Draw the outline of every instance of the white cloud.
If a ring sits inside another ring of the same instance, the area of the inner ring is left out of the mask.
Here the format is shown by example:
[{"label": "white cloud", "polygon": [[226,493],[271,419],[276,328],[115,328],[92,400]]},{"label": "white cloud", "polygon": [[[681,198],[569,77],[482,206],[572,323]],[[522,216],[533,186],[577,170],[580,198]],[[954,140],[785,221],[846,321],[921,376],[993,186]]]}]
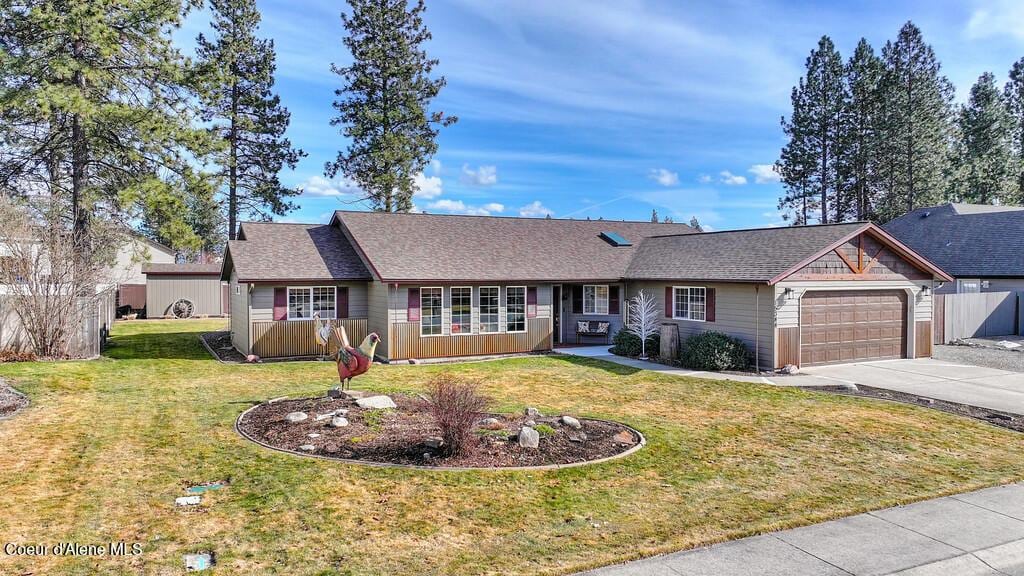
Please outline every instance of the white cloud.
[{"label": "white cloud", "polygon": [[519,215],[523,217],[543,217],[554,214],[551,210],[546,207],[539,201],[536,200],[526,206],[522,206],[519,210]]},{"label": "white cloud", "polygon": [[332,181],[318,175],[309,178],[297,187],[302,190],[303,195],[311,197],[338,197],[359,193],[359,188],[355,182],[343,176],[341,176]]},{"label": "white cloud", "polygon": [[649,174],[649,178],[657,182],[661,185],[666,187],[678,185],[679,182],[678,173],[670,171],[664,168],[660,168],[656,169],[652,169]]},{"label": "white cloud", "polygon": [[762,184],[780,181],[780,175],[776,172],[774,164],[755,164],[750,167],[749,172],[754,175],[755,183]]},{"label": "white cloud", "polygon": [[710,175],[705,174],[701,174],[698,179],[698,182],[705,184],[711,183],[712,179]]},{"label": "white cloud", "polygon": [[425,176],[422,172],[414,175],[414,185],[416,189],[413,197],[427,199],[432,199],[439,196],[443,193],[441,177],[435,176]]},{"label": "white cloud", "polygon": [[442,168],[442,164],[440,160],[436,159],[432,159],[430,162],[431,171],[433,175],[440,175]]},{"label": "white cloud", "polygon": [[739,175],[735,175],[727,170],[720,171],[721,182],[726,185],[732,186],[745,185],[747,181],[746,177]]},{"label": "white cloud", "polygon": [[974,39],[1005,35],[1013,37],[1019,40],[1024,39],[1024,5],[1017,0],[998,0],[984,3],[972,13],[966,26],[965,33],[968,38]]},{"label": "white cloud", "polygon": [[460,181],[465,184],[473,186],[490,186],[497,183],[496,167],[492,165],[482,165],[476,170],[471,169],[468,164],[464,164],[462,168],[462,174]]},{"label": "white cloud", "polygon": [[482,206],[476,206],[466,205],[462,200],[442,199],[431,203],[427,207],[428,210],[441,211],[456,214],[461,214],[485,216],[503,212],[505,208],[501,203],[489,203]]}]

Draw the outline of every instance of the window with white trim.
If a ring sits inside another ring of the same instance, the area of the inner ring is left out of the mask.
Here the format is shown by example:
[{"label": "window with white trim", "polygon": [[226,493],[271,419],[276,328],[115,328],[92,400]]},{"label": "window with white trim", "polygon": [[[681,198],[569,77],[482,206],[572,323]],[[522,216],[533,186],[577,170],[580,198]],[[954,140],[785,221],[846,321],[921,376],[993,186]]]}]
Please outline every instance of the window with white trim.
[{"label": "window with white trim", "polygon": [[608,285],[584,285],[583,290],[583,314],[608,315],[609,297],[609,289]]},{"label": "window with white trim", "polygon": [[451,287],[450,292],[451,322],[451,335],[472,333],[472,287]]},{"label": "window with white trim", "polygon": [[677,319],[699,321],[706,321],[706,288],[702,287],[681,287],[677,286],[673,288],[673,317]]},{"label": "window with white trim", "polygon": [[479,329],[480,333],[497,333],[500,329],[499,323],[500,313],[500,289],[496,286],[488,286],[478,288],[479,300],[480,325]]},{"label": "window with white trim", "polygon": [[442,300],[443,296],[441,287],[436,287],[432,288],[420,288],[420,304],[421,316],[420,320],[421,336],[443,335],[442,324],[443,307]]},{"label": "window with white trim", "polygon": [[510,333],[526,331],[526,286],[511,286],[506,288],[506,332]]},{"label": "window with white trim", "polygon": [[336,319],[336,288],[332,286],[322,286],[320,287],[288,287],[288,320],[295,320],[311,319],[315,313],[319,313],[321,319]]}]

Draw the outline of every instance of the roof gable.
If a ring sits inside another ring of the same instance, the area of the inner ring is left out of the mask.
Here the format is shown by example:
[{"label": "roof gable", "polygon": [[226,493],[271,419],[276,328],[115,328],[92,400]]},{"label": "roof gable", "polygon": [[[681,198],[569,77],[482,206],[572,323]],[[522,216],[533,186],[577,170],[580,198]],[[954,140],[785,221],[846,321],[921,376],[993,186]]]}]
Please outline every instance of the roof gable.
[{"label": "roof gable", "polygon": [[228,241],[221,278],[229,278],[232,267],[237,273],[240,282],[293,281],[366,280],[370,278],[369,271],[340,230],[333,226],[320,224],[303,224],[248,222],[241,224],[238,240]]}]

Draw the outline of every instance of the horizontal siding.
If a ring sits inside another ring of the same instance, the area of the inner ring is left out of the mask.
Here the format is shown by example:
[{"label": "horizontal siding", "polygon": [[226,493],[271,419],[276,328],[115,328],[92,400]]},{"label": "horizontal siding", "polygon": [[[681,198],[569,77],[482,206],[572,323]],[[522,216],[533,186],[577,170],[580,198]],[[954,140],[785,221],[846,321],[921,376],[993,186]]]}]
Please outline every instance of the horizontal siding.
[{"label": "horizontal siding", "polygon": [[389,358],[390,328],[389,317],[390,313],[389,304],[389,286],[377,281],[367,283],[367,311],[368,331],[377,333],[381,338],[377,350],[378,357]]},{"label": "horizontal siding", "polygon": [[146,300],[148,317],[157,317],[169,315],[171,305],[179,299],[186,298],[193,302],[195,315],[220,315],[222,311],[222,283],[219,276],[201,275],[149,275],[147,279]]},{"label": "horizontal siding", "polygon": [[420,336],[420,327],[418,322],[399,323],[393,326],[390,359],[395,360],[466,356],[514,353],[549,350],[552,346],[550,320],[545,318],[529,318],[527,322],[527,332],[444,336]]},{"label": "horizontal siding", "polygon": [[[249,309],[248,298],[249,283],[238,283],[237,273],[232,271],[229,287],[232,314],[230,323],[232,343],[237,350],[244,354],[249,354]],[[238,292],[236,295],[236,287]]]},{"label": "horizontal siding", "polygon": [[[291,284],[287,286],[328,286],[347,287],[349,291],[349,318],[367,318],[368,311],[367,302],[367,282],[357,282],[355,283],[345,283],[327,284],[323,283],[307,284]],[[254,286],[251,298],[252,313],[252,321],[273,321],[273,301],[275,287],[285,287],[265,284],[258,284]]]},{"label": "horizontal siding", "polygon": [[[932,285],[932,281],[875,281],[853,280],[838,280],[834,281],[796,282],[784,282],[775,286],[775,298],[777,325],[781,327],[800,326],[800,300],[804,292],[811,290],[830,290],[909,289],[914,293],[911,302],[914,307],[914,315],[915,321],[932,321],[932,296],[923,294],[922,287]],[[785,297],[785,288],[792,288],[793,292],[789,299]]]},{"label": "horizontal siding", "polygon": [[[692,335],[708,331],[716,331],[741,339],[753,352],[756,344],[761,367],[771,367],[774,361],[774,311],[773,292],[770,287],[762,286],[755,293],[755,286],[750,284],[724,283],[687,283],[688,286],[701,286],[715,289],[716,303],[716,317],[714,322],[699,322],[661,318],[662,324],[678,324],[681,341]],[[663,311],[665,288],[673,284],[654,282],[630,282],[627,287],[627,297],[632,298],[642,289],[653,295],[658,305],[658,309]]]}]

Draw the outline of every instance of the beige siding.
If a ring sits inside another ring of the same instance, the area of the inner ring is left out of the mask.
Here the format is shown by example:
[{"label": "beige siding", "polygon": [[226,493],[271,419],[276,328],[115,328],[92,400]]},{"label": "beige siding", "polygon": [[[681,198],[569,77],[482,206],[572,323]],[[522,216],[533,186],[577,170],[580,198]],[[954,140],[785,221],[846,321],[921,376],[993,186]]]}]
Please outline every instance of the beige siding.
[{"label": "beige siding", "polygon": [[203,275],[148,275],[147,280],[146,300],[147,306],[147,315],[152,318],[167,315],[172,304],[180,298],[187,298],[193,302],[195,315],[220,315],[222,311],[221,301],[222,297],[222,284],[219,276]]},{"label": "beige siding", "polygon": [[230,284],[231,312],[231,319],[232,343],[236,349],[246,355],[250,352],[249,345],[249,287],[249,283],[238,283],[236,271],[232,271]]},{"label": "beige siding", "polygon": [[164,263],[171,264],[175,263],[176,258],[175,254],[156,247],[145,241],[134,238],[118,249],[115,264],[111,269],[112,283],[129,284],[146,284],[147,279],[141,270],[143,263]]},{"label": "beige siding", "polygon": [[377,333],[381,339],[375,352],[383,358],[389,358],[390,327],[389,286],[378,281],[372,281],[367,284],[367,329],[369,333]]},{"label": "beige siding", "polygon": [[[700,322],[662,318],[663,324],[678,324],[681,338],[707,331],[717,331],[741,339],[753,352],[756,343],[758,359],[762,367],[771,367],[774,361],[774,321],[773,292],[770,287],[762,285],[758,287],[752,284],[724,283],[685,283],[677,285],[702,286],[715,289],[716,313],[714,322]],[[674,285],[660,282],[629,282],[627,286],[627,297],[632,299],[641,289],[653,294],[660,310],[664,310],[665,287]]]},{"label": "beige siding", "polygon": [[[349,292],[349,318],[367,318],[367,282],[355,282],[353,283],[345,283],[327,284],[323,283],[301,284],[292,284],[288,286],[330,286],[347,287]],[[266,284],[254,285],[251,297],[251,313],[252,321],[273,321],[273,308],[274,290],[277,286]]]}]

